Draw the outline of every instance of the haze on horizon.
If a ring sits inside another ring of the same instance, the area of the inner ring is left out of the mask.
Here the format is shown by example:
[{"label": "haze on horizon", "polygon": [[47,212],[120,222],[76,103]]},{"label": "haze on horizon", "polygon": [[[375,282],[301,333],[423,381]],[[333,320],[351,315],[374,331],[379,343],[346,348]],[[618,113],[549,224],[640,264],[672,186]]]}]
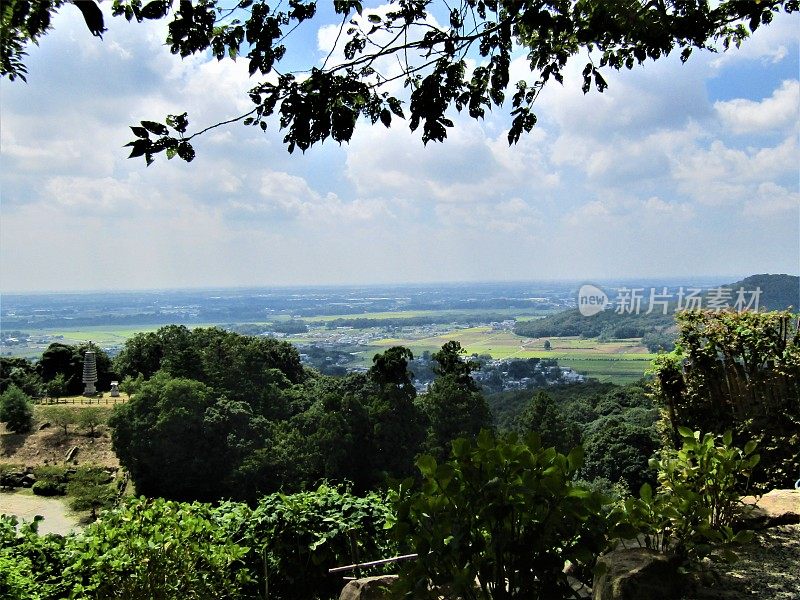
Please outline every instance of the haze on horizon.
[{"label": "haze on horizon", "polygon": [[[424,146],[405,126],[360,128],[349,145],[324,144],[301,155],[288,155],[274,122],[266,135],[240,125],[222,129],[197,143],[198,157],[192,164],[161,160],[146,170],[142,160],[130,161],[122,147],[131,137],[128,124],[186,109],[196,124],[210,123],[240,110],[248,84],[245,64],[195,58],[179,61],[153,35],[164,23],[132,24],[110,17],[104,42],[88,36],[78,11],[62,11],[40,46],[30,48],[28,85],[3,81],[0,141],[2,216],[0,220],[0,286],[4,292],[252,287],[308,285],[670,278],[778,273],[797,274],[800,251],[800,123],[800,15],[781,15],[738,50],[720,54],[700,53],[683,66],[676,57],[627,72],[608,74],[610,88],[603,94],[581,94],[577,62],[562,86],[549,86],[538,104],[539,125],[514,148],[506,144],[507,119],[492,113],[481,124],[459,116],[447,142]],[[329,27],[302,33],[310,55],[323,60],[332,42]]]},{"label": "haze on horizon", "polygon": [[[106,294],[171,293],[289,291],[349,290],[347,289],[385,291],[404,288],[413,289],[438,288],[447,289],[459,287],[470,288],[489,286],[545,286],[552,284],[559,286],[578,286],[587,283],[609,286],[630,284],[643,285],[694,286],[704,287],[729,284],[741,280],[756,273],[740,274],[665,276],[658,275],[602,278],[587,277],[583,278],[562,278],[486,280],[462,280],[390,281],[319,283],[314,282],[262,285],[205,285],[173,287],[105,288],[74,288],[31,290],[2,289],[2,294],[6,296],[67,295],[99,295]],[[784,274],[797,276],[797,273],[779,273]]]}]

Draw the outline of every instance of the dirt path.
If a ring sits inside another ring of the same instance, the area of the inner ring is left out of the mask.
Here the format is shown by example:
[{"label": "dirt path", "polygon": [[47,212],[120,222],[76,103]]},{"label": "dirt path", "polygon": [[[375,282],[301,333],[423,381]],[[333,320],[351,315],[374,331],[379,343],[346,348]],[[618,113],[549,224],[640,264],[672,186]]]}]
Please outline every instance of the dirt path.
[{"label": "dirt path", "polygon": [[27,491],[0,492],[0,514],[9,514],[28,521],[32,521],[35,515],[41,515],[45,519],[39,523],[39,534],[53,533],[64,535],[73,530],[81,530],[77,515],[68,509],[63,500],[55,498],[47,498],[34,495]]}]

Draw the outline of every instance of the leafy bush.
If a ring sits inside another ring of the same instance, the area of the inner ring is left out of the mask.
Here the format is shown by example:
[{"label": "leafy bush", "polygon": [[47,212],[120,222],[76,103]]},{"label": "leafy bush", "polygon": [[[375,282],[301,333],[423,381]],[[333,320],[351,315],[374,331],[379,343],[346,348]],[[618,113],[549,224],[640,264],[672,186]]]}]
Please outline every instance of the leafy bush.
[{"label": "leafy bush", "polygon": [[678,314],[679,336],[675,352],[659,356],[654,363],[656,397],[663,407],[664,427],[676,448],[681,442],[677,427],[684,426],[695,430],[720,432],[730,429],[737,445],[754,438],[760,443],[761,465],[753,483],[765,490],[777,487],[791,487],[800,471],[800,335],[797,328],[797,316],[787,311],[737,313],[702,311],[687,311]]},{"label": "leafy bush", "polygon": [[[328,568],[353,561],[386,557],[397,550],[385,525],[391,512],[390,502],[375,492],[362,498],[324,485],[316,491],[288,496],[277,494],[265,497],[254,511],[245,504],[226,502],[216,507],[199,503],[182,503],[157,499],[133,498],[123,507],[103,513],[102,518],[79,534],[65,537],[36,535],[36,523],[21,525],[17,534],[17,519],[0,516],[0,598],[56,600],[158,600],[259,598],[305,600],[336,598],[341,590],[341,578],[327,574]],[[14,568],[1,569],[9,563]]]},{"label": "leafy bush", "polygon": [[98,509],[110,508],[113,504],[117,494],[111,483],[113,479],[103,469],[88,467],[80,468],[71,478],[67,486],[67,494],[71,497],[70,506],[73,510],[80,511],[90,510],[92,520],[95,520]]},{"label": "leafy bush", "polygon": [[249,517],[241,535],[251,549],[247,558],[251,572],[258,575],[259,580],[256,587],[261,590],[268,588],[272,600],[306,600],[336,598],[341,590],[341,579],[328,573],[328,568],[391,556],[398,550],[385,526],[392,514],[389,501],[375,492],[359,497],[328,485],[322,485],[317,490],[290,495],[272,494],[263,498]]},{"label": "leafy bush", "polygon": [[411,480],[404,483],[399,495],[397,520],[392,529],[398,540],[408,540],[420,558],[404,566],[396,591],[405,598],[437,598],[444,593],[460,598],[556,599],[572,596],[563,568],[566,560],[589,571],[607,542],[600,513],[604,502],[600,495],[575,485],[572,481],[581,464],[582,452],[579,446],[566,456],[551,448],[543,448],[538,434],[529,434],[521,444],[515,435],[498,439],[484,429],[474,445],[465,439],[454,440],[451,460],[440,465],[430,456],[421,456],[416,463],[422,475],[422,485],[414,486]]},{"label": "leafy bush", "polygon": [[72,561],[64,574],[64,579],[71,587],[70,599],[79,600],[182,600],[186,598],[237,598],[251,578],[242,560],[249,549],[230,537],[232,527],[237,528],[249,512],[245,505],[224,504],[218,508],[198,503],[187,504],[157,499],[152,500],[134,498],[125,508],[104,513],[103,519],[90,526],[82,536],[71,539],[69,550]]},{"label": "leafy bush", "polygon": [[0,397],[0,421],[5,422],[8,430],[17,433],[26,433],[32,430],[33,424],[33,411],[31,405],[31,399],[21,390],[17,386],[12,384],[8,388]]},{"label": "leafy bush", "polygon": [[0,598],[12,600],[54,600],[69,597],[70,588],[62,576],[67,563],[71,558],[66,548],[67,539],[60,536],[38,534],[38,522],[43,518],[37,515],[32,522],[21,522],[14,516],[0,515]]},{"label": "leafy bush", "polygon": [[651,465],[658,470],[659,489],[654,495],[649,483],[642,486],[639,498],[628,497],[611,515],[612,522],[617,521],[613,531],[620,537],[630,539],[640,536],[644,545],[666,551],[671,551],[692,562],[711,554],[726,560],[735,559],[730,547],[750,539],[750,532],[742,531],[736,534],[731,526],[741,504],[740,494],[746,486],[753,469],[759,462],[759,455],[754,453],[757,444],[750,440],[742,450],[732,445],[732,434],[729,430],[723,436],[702,435],[682,426],[679,430],[683,443],[681,449],[664,452],[661,458],[651,459]]},{"label": "leafy bush", "polygon": [[68,476],[66,467],[55,465],[41,465],[33,468],[33,473],[37,480],[37,482],[43,480],[59,483],[66,483]]},{"label": "leafy bush", "polygon": [[0,597],[9,600],[38,600],[42,597],[38,593],[36,582],[29,576],[34,569],[29,558],[12,558],[0,549]]},{"label": "leafy bush", "polygon": [[62,496],[66,494],[66,484],[50,480],[41,480],[35,482],[32,487],[32,492],[36,495],[49,497],[50,496]]}]

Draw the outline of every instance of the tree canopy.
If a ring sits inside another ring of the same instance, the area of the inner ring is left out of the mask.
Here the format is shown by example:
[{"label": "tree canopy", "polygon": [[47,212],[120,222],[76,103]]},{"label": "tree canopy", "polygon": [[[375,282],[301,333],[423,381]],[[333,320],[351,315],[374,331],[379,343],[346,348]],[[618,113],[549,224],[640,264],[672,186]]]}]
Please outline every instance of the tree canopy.
[{"label": "tree canopy", "polygon": [[7,390],[0,395],[0,422],[6,422],[7,430],[17,433],[27,433],[32,429],[33,423],[33,412],[31,407],[30,398],[21,390],[12,384]]},{"label": "tree canopy", "polygon": [[[399,0],[374,8],[365,8],[360,0],[333,0],[332,7],[340,21],[335,42],[324,61],[307,65],[296,29],[309,24],[323,25],[324,14],[315,1],[291,0],[286,4],[242,0],[230,4],[220,1],[114,0],[112,14],[134,21],[167,19],[167,43],[172,53],[184,57],[207,52],[219,60],[244,58],[255,84],[247,93],[254,106],[242,114],[225,116],[217,123],[190,131],[188,114],[169,115],[161,121],[146,120],[131,128],[136,139],[129,143],[132,158],[143,156],[149,165],[159,153],[189,161],[195,157],[192,139],[221,124],[239,122],[266,130],[270,119],[276,117],[289,152],[306,149],[329,138],[341,143],[350,140],[359,118],[389,127],[396,118],[407,118],[411,131],[421,131],[422,142],[443,141],[453,125],[453,108],[478,120],[510,98],[508,143],[514,143],[537,122],[532,108],[543,87],[552,80],[563,83],[564,70],[570,60],[584,61],[582,91],[607,89],[604,71],[625,69],[678,52],[685,62],[695,49],[716,51],[738,45],[761,25],[769,24],[777,13],[798,11],[798,0],[727,0],[717,3],[695,0],[460,0],[451,4],[440,0]],[[26,78],[24,59],[28,43],[35,43],[49,29],[52,16],[66,0],[10,0],[3,3],[0,73],[13,80]],[[73,3],[81,10],[91,33],[100,37],[105,29],[103,15],[92,0]],[[511,81],[512,59],[525,56],[530,75],[519,81]]]}]

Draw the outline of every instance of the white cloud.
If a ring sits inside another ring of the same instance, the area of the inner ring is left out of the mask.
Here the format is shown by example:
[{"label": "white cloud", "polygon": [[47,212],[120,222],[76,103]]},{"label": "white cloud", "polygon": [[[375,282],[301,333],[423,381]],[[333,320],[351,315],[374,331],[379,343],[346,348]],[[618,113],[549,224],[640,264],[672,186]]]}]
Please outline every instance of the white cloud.
[{"label": "white cloud", "polygon": [[436,216],[444,226],[459,232],[465,228],[488,232],[495,232],[500,234],[517,233],[536,238],[543,223],[541,212],[520,197],[513,197],[508,199],[495,202],[471,203],[454,203],[450,202],[437,204],[435,208]]},{"label": "white cloud", "polygon": [[776,64],[785,59],[790,53],[790,48],[796,47],[798,40],[798,13],[791,15],[784,14],[775,15],[774,22],[767,26],[761,26],[738,48],[733,47],[726,52],[720,52],[710,62],[713,67],[718,68],[740,61],[749,60],[758,60],[765,66]]},{"label": "white cloud", "polygon": [[[796,270],[798,145],[789,105],[798,101],[797,79],[779,84],[753,81],[751,97],[709,99],[706,85],[716,70],[713,56],[699,54],[685,66],[672,59],[608,76],[610,90],[585,96],[580,92],[580,59],[571,64],[564,87],[551,81],[536,108],[540,123],[513,148],[507,145],[508,106],[490,113],[480,123],[458,114],[446,143],[425,145],[398,119],[391,130],[363,125],[349,145],[327,144],[289,156],[273,119],[266,134],[237,125],[217,129],[194,141],[199,156],[191,164],[159,158],[153,166],[125,158],[130,123],[188,109],[193,128],[248,110],[246,61],[219,63],[204,56],[180,60],[163,47],[163,24],[130,24],[112,18],[104,42],[88,36],[78,12],[65,9],[40,47],[30,49],[30,85],[4,84],[2,114],[3,207],[0,259],[5,288],[127,287],[562,277],[597,277],[739,270]],[[776,28],[778,45],[755,38],[748,53],[729,52],[722,62],[732,67],[789,47],[783,68],[797,50],[784,28]],[[306,50],[313,60],[323,60],[334,40],[325,28]],[[512,81],[525,70],[518,59]],[[769,127],[769,136],[751,135]],[[76,235],[92,244],[75,244]]]},{"label": "white cloud", "polygon": [[743,212],[745,216],[763,217],[784,216],[788,218],[794,217],[796,222],[800,217],[800,192],[792,191],[772,183],[765,183],[760,185],[754,197],[745,202]]},{"label": "white cloud", "polygon": [[715,140],[708,149],[702,148],[695,148],[691,151],[675,157],[673,163],[673,176],[678,184],[678,188],[701,203],[711,206],[718,206],[744,201],[759,186],[771,179],[796,178],[798,170],[797,160],[798,152],[798,144],[795,136],[790,136],[776,146],[770,147],[739,149],[729,147],[720,140]]},{"label": "white cloud", "polygon": [[715,103],[714,107],[724,124],[736,133],[758,133],[782,130],[788,128],[797,128],[800,115],[800,80],[786,80],[771,96],[761,101],[754,101],[740,98],[727,101],[719,101]]},{"label": "white cloud", "polygon": [[358,199],[351,201],[344,201],[334,193],[321,194],[310,187],[304,178],[284,172],[266,171],[261,176],[256,195],[242,195],[229,199],[227,203],[227,211],[230,216],[234,215],[254,217],[298,220],[310,227],[321,227],[327,229],[336,229],[355,223],[364,223],[377,219],[390,220],[395,217],[384,201]]}]

